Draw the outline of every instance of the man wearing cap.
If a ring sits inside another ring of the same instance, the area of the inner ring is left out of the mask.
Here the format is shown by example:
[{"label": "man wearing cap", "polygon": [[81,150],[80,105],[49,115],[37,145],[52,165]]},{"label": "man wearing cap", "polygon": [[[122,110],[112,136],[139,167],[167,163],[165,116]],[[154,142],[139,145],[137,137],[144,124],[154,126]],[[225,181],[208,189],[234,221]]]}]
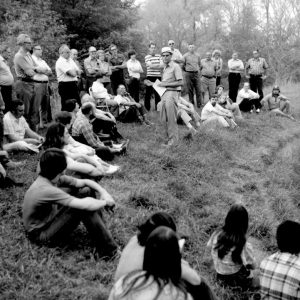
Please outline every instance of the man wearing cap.
[{"label": "man wearing cap", "polygon": [[206,58],[201,60],[201,72],[202,76],[201,77],[202,97],[202,98],[204,102],[205,93],[208,89],[209,93],[209,100],[215,92],[216,86],[216,78],[217,66],[216,61],[212,60],[212,56],[211,52],[206,52]]},{"label": "man wearing cap", "polygon": [[171,49],[173,53],[172,56],[172,61],[173,61],[179,64],[180,65],[182,65],[183,61],[183,57],[181,53],[178,48],[177,50],[175,47],[175,43],[174,40],[169,40],[168,43],[168,45]]},{"label": "man wearing cap", "polygon": [[167,146],[171,146],[178,141],[177,109],[177,104],[183,84],[183,77],[182,72],[180,66],[172,61],[172,51],[170,47],[163,47],[161,52],[161,56],[163,60],[165,66],[163,70],[162,76],[162,80],[159,86],[167,88],[161,98],[160,118],[164,126],[164,130],[167,137]]},{"label": "man wearing cap", "polygon": [[200,74],[201,60],[199,55],[195,53],[195,47],[193,43],[188,44],[188,52],[184,54],[183,59],[183,69],[185,72],[185,77],[186,85],[188,90],[189,100],[193,105],[194,103],[194,90],[195,88],[197,107],[200,108],[202,100],[200,78]]},{"label": "man wearing cap", "polygon": [[35,45],[33,48],[33,52],[32,57],[36,65],[43,69],[43,73],[34,74],[33,79],[36,81],[35,86],[35,96],[39,99],[37,100],[40,104],[40,113],[41,111],[40,120],[40,128],[43,128],[45,123],[51,122],[52,120],[50,101],[50,98],[48,88],[49,77],[52,73],[51,69],[46,62],[42,58],[42,49],[40,45]]},{"label": "man wearing cap", "polygon": [[70,56],[71,54],[69,47],[64,43],[59,49],[60,56],[56,63],[55,67],[57,76],[58,83],[59,83],[58,87],[58,91],[61,98],[61,111],[65,110],[65,104],[66,100],[71,99],[75,99],[80,106],[81,104],[78,89],[77,83],[77,79],[80,74],[80,70],[76,64]]},{"label": "man wearing cap", "polygon": [[95,47],[91,46],[89,49],[89,57],[84,60],[84,68],[86,75],[87,82],[86,83],[86,88],[87,92],[92,85],[95,80],[96,80],[96,76],[100,71],[100,64],[97,58],[97,51]]},{"label": "man wearing cap", "polygon": [[16,92],[17,98],[23,101],[25,108],[24,112],[24,116],[28,122],[31,129],[35,131],[36,127],[39,123],[39,118],[40,98],[35,96],[35,83],[41,83],[33,78],[37,74],[44,74],[44,69],[36,64],[33,59],[30,53],[32,49],[32,42],[30,37],[26,34],[20,34],[17,38],[17,43],[20,47],[14,58],[14,65],[16,74],[18,78],[16,85]]}]

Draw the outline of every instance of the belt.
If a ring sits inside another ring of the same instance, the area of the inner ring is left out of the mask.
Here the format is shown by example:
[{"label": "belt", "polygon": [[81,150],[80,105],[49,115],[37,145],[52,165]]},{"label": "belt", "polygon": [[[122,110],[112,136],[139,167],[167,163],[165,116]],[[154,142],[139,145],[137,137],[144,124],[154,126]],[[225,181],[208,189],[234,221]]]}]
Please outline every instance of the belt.
[{"label": "belt", "polygon": [[198,73],[198,71],[187,71],[185,72],[192,73]]},{"label": "belt", "polygon": [[166,92],[169,91],[176,92],[180,93],[181,91],[182,90],[177,90],[167,89]]},{"label": "belt", "polygon": [[48,81],[42,81],[34,80],[30,78],[17,78],[20,80],[24,82],[40,83],[48,83]]},{"label": "belt", "polygon": [[204,77],[210,79],[215,78],[215,76],[211,76],[201,75]]}]

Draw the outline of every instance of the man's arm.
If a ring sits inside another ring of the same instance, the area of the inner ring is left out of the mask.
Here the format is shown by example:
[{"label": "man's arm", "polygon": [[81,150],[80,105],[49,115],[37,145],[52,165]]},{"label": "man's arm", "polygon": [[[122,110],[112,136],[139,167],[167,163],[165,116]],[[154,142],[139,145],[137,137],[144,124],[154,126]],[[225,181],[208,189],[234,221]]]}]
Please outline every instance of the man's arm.
[{"label": "man's arm", "polygon": [[17,63],[20,67],[25,73],[27,76],[32,77],[36,74],[35,70],[36,68],[35,66],[27,62],[24,56],[18,56],[17,61]]},{"label": "man's arm", "polygon": [[43,142],[44,138],[36,133],[28,127],[27,129],[26,127],[25,133],[29,138],[37,140],[40,142]]},{"label": "man's arm", "polygon": [[91,61],[87,59],[85,60],[84,61],[84,68],[87,76],[95,75],[96,74],[96,70],[92,67],[91,62]]},{"label": "man's arm", "polygon": [[96,148],[100,146],[103,146],[103,143],[99,140],[98,139],[95,135],[91,128],[87,127],[88,126],[83,126],[82,129],[82,133],[88,144],[89,145],[94,148]]},{"label": "man's arm", "polygon": [[158,84],[158,86],[163,87],[178,87],[183,86],[183,80],[181,79],[182,80],[178,80],[170,82],[162,82]]}]

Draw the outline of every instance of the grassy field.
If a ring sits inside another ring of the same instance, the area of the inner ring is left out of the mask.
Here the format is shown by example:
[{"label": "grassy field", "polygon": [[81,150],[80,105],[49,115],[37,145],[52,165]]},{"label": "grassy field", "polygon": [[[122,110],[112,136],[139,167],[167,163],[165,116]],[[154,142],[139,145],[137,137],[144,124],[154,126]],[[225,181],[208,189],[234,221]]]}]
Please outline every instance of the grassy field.
[{"label": "grassy field", "polygon": [[[151,128],[138,125],[119,125],[121,133],[131,140],[127,155],[116,160],[122,167],[122,171],[114,177],[103,179],[102,184],[114,197],[119,205],[113,215],[106,215],[107,224],[119,245],[124,246],[136,230],[136,225],[153,213],[161,210],[169,212],[175,219],[178,225],[179,233],[189,236],[183,255],[196,270],[208,280],[220,299],[248,299],[249,295],[222,288],[216,284],[214,273],[204,256],[205,246],[212,231],[222,224],[230,205],[238,201],[246,206],[250,215],[250,237],[256,248],[258,261],[276,249],[274,235],[277,225],[283,220],[289,218],[299,221],[300,211],[300,123],[262,113],[258,115],[246,115],[237,129],[212,131],[202,129],[192,140],[187,136],[185,127],[180,126],[181,145],[167,150],[161,147],[162,141],[157,112],[152,112],[149,118],[158,125]],[[35,178],[36,155],[22,154],[14,159],[27,159],[26,165],[20,169],[9,172],[15,178],[25,180],[26,188],[19,188],[0,190],[0,299],[106,299],[112,285],[112,280],[118,260],[107,262],[94,260],[88,237],[82,226],[68,239],[68,245],[56,248],[40,247],[29,243],[24,234],[21,216],[21,206],[25,191]],[[299,87],[290,85],[282,88],[282,92],[291,98],[296,118],[300,121]]]}]

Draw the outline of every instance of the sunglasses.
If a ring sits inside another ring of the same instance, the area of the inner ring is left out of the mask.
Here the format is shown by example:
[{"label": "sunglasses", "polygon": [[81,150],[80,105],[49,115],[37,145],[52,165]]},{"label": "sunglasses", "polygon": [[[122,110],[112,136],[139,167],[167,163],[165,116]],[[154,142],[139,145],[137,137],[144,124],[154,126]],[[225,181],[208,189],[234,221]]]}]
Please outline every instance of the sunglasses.
[{"label": "sunglasses", "polygon": [[174,45],[176,43],[169,43],[169,45]]},{"label": "sunglasses", "polygon": [[164,57],[169,57],[170,55],[171,54],[167,54],[163,55],[160,56]]}]

